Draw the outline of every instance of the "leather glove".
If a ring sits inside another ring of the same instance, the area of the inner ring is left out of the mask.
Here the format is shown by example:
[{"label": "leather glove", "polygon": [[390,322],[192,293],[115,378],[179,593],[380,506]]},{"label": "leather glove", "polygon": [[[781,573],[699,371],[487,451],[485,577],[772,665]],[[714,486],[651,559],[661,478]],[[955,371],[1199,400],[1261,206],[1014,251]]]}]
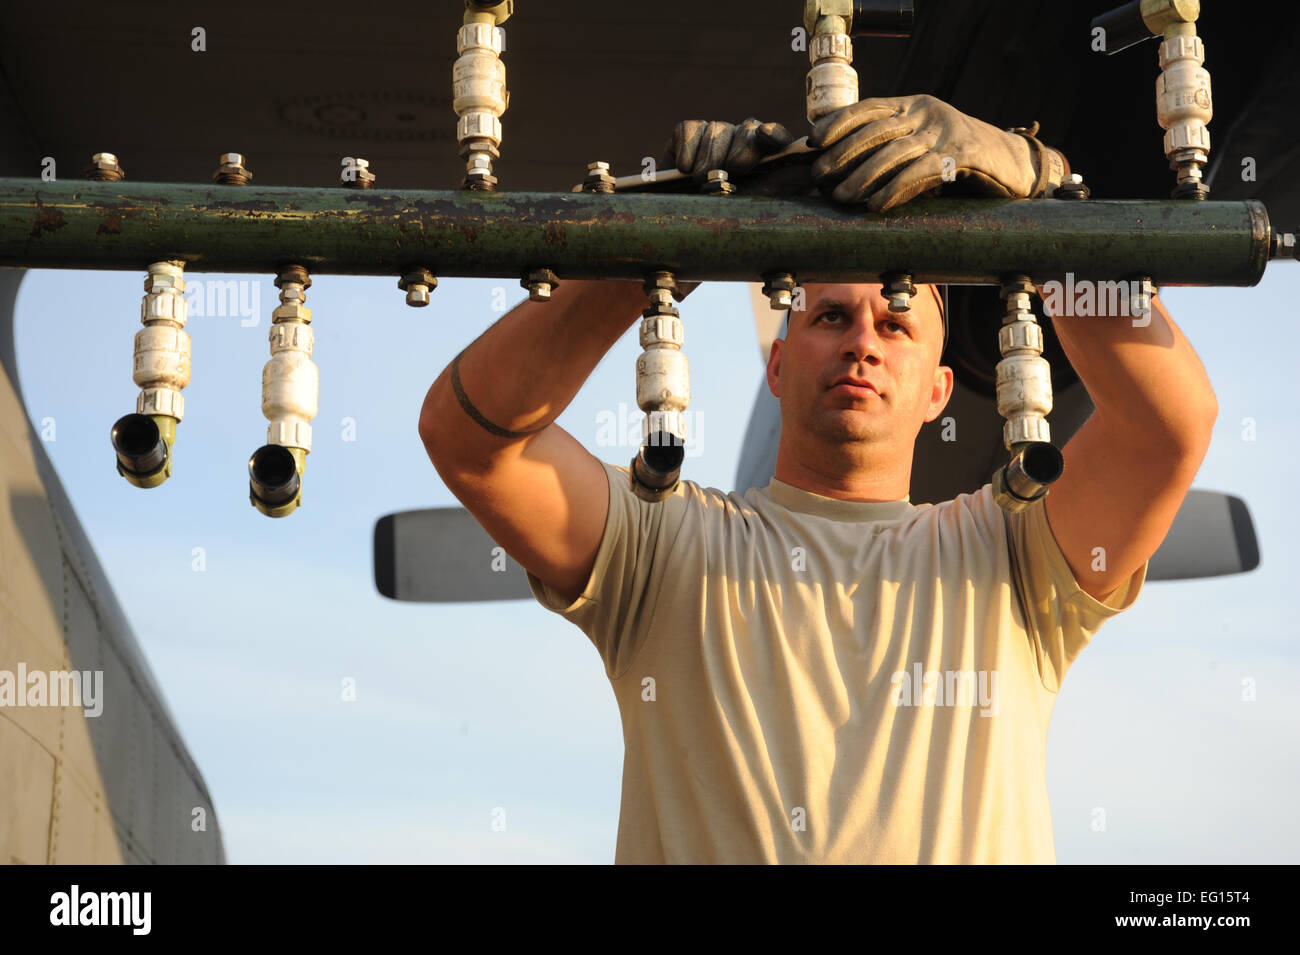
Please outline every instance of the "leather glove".
[{"label": "leather glove", "polygon": [[[702,183],[713,169],[725,169],[731,178],[750,172],[766,156],[780,151],[792,143],[795,137],[780,123],[762,123],[751,117],[738,125],[715,121],[688,120],[678,124],[661,157],[661,164],[691,175],[695,182]],[[702,283],[693,281],[678,281],[673,298],[680,303]]]},{"label": "leather glove", "polygon": [[[827,149],[812,165],[812,180],[823,190],[834,184],[833,199],[846,203],[867,201],[869,211],[883,212],[950,181],[962,181],[973,194],[995,197],[1030,198],[1048,195],[1069,176],[1069,165],[1064,155],[1033,140],[1037,123],[1025,135],[1004,131],[967,115],[929,94],[899,97],[865,99],[819,119],[809,137],[809,145]],[[944,157],[951,157],[946,179]]]},{"label": "leather glove", "polygon": [[781,151],[795,139],[779,122],[760,123],[757,119],[749,118],[738,125],[715,121],[688,120],[677,124],[660,160],[664,166],[671,166],[684,173],[690,173],[695,182],[703,184],[710,170],[723,169],[733,178],[751,171],[765,156]]}]

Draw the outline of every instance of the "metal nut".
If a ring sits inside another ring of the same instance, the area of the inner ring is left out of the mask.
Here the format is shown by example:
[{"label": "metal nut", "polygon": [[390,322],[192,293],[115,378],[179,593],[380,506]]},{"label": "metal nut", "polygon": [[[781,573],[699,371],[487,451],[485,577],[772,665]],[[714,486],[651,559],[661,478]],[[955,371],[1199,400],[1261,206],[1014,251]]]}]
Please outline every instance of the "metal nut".
[{"label": "metal nut", "polygon": [[999,295],[1004,300],[1015,294],[1033,295],[1037,290],[1033,282],[1025,277],[1016,277],[1003,281]]},{"label": "metal nut", "polygon": [[498,26],[506,21],[514,13],[514,0],[467,0],[466,6],[474,11],[492,14]]},{"label": "metal nut", "polygon": [[771,308],[775,310],[784,310],[790,308],[792,304],[792,294],[797,285],[792,273],[770,273],[764,276],[765,283],[762,289],[763,294],[768,296]]},{"label": "metal nut", "polygon": [[911,275],[907,273],[886,273],[882,278],[882,295],[887,299],[889,310],[893,312],[904,312],[910,310],[910,298],[916,294],[916,290],[911,280]]},{"label": "metal nut", "polygon": [[310,323],[312,316],[312,310],[299,301],[295,301],[282,304],[274,309],[272,313],[273,321],[294,321],[306,323]]},{"label": "metal nut", "polygon": [[521,279],[521,286],[528,289],[530,300],[542,302],[550,300],[553,290],[558,287],[559,281],[555,273],[548,269],[540,269],[531,271]]},{"label": "metal nut", "polygon": [[144,278],[144,291],[150,293],[156,292],[160,293],[169,290],[174,290],[178,292],[184,292],[186,285],[183,274],[174,274],[167,272],[151,272]]},{"label": "metal nut", "polygon": [[1079,200],[1089,198],[1090,190],[1083,182],[1082,176],[1077,173],[1072,173],[1067,181],[1062,183],[1055,191],[1054,198],[1069,200]]},{"label": "metal nut", "polygon": [[238,185],[245,185],[252,181],[254,175],[244,166],[244,155],[236,153],[227,153],[221,155],[219,167],[213,173],[213,180],[219,184]]},{"label": "metal nut", "polygon": [[1135,283],[1135,288],[1129,303],[1129,309],[1132,314],[1140,316],[1145,316],[1151,311],[1151,299],[1158,293],[1158,289],[1149,277],[1143,277]]},{"label": "metal nut", "polygon": [[598,161],[587,164],[587,175],[583,183],[582,192],[610,194],[615,191],[615,177],[611,174],[609,162]]},{"label": "metal nut", "polygon": [[643,316],[652,313],[677,315],[673,302],[673,292],[677,288],[675,276],[672,272],[665,270],[659,270],[645,274],[643,284],[643,291],[647,294],[650,304]]},{"label": "metal nut", "polygon": [[476,151],[470,154],[467,164],[467,171],[462,187],[478,190],[493,191],[499,180],[492,175],[492,158],[486,151]]},{"label": "metal nut", "polygon": [[90,166],[87,167],[85,174],[88,179],[103,181],[119,181],[124,178],[124,172],[115,154],[104,152],[93,154]]},{"label": "metal nut", "polygon": [[372,188],[376,180],[375,175],[369,169],[368,160],[361,158],[345,157],[343,161],[347,164],[340,172],[340,183],[346,187],[367,189]]},{"label": "metal nut", "polygon": [[437,279],[427,269],[417,268],[406,272],[399,280],[398,287],[406,292],[406,305],[414,307],[420,307],[427,306],[430,301],[430,292],[437,287]]},{"label": "metal nut", "polygon": [[728,173],[722,168],[708,171],[706,180],[702,187],[702,191],[711,195],[729,195],[735,191],[735,186],[729,180]]}]

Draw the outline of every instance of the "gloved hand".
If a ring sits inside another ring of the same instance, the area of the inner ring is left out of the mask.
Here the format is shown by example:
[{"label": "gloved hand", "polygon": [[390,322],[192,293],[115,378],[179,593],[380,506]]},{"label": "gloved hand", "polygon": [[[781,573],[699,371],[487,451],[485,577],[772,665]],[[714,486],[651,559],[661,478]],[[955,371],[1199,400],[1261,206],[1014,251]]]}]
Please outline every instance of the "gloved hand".
[{"label": "gloved hand", "polygon": [[709,171],[722,168],[733,178],[751,171],[765,156],[781,151],[796,138],[778,122],[761,123],[750,117],[738,125],[714,121],[687,120],[678,124],[662,155],[661,164],[690,174],[696,183],[703,183]]},{"label": "gloved hand", "polygon": [[[760,123],[757,119],[748,118],[739,125],[716,121],[687,120],[677,124],[660,160],[661,164],[691,175],[695,182],[702,183],[713,169],[724,169],[731,178],[750,172],[766,156],[780,151],[792,143],[795,137],[782,125],[774,122]],[[680,303],[702,283],[690,281],[678,281],[674,299]]]},{"label": "gloved hand", "polygon": [[[995,197],[1031,198],[1049,194],[1069,176],[1069,165],[1064,155],[1018,134],[1006,132],[967,115],[931,95],[865,99],[819,119],[809,137],[809,146],[828,148],[812,165],[812,180],[823,190],[835,184],[831,197],[842,203],[866,202],[871,212],[883,212],[950,181],[963,181],[973,194]],[[952,160],[945,180],[945,156]],[[1028,134],[1037,132],[1037,123]]]}]

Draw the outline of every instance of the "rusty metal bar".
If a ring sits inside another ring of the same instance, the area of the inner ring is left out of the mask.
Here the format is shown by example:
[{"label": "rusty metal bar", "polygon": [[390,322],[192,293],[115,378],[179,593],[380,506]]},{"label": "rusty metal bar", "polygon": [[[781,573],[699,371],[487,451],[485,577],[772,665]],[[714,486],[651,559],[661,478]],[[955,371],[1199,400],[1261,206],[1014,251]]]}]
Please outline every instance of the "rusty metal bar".
[{"label": "rusty metal bar", "polygon": [[1041,282],[1073,275],[1116,279],[1141,274],[1161,285],[1250,286],[1260,281],[1269,256],[1271,235],[1265,207],[1257,201],[919,200],[884,216],[854,211],[819,198],[685,195],[362,190],[67,180],[56,182],[0,178],[0,267],[144,270],[150,261],[184,260],[188,272],[272,273],[285,263],[301,264],[314,274],[399,275],[409,267],[427,267],[437,276],[515,277],[536,268],[551,268],[562,278],[641,278],[650,270],[667,269],[686,280],[757,281],[767,271],[791,272],[808,281],[877,281],[883,272],[909,272],[915,282],[998,283],[1006,274],[1028,274]]}]

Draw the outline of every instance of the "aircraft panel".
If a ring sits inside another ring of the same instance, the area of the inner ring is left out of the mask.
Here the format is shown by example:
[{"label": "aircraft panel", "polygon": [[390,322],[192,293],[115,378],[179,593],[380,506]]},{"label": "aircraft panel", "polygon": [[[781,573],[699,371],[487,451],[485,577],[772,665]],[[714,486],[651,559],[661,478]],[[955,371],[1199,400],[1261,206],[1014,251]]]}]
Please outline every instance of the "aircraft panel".
[{"label": "aircraft panel", "polygon": [[122,860],[109,814],[101,792],[92,790],[67,761],[61,760],[56,766],[53,820],[51,827],[49,862],[53,864],[120,864]]},{"label": "aircraft panel", "polygon": [[[40,671],[46,672],[62,667],[61,658],[51,654],[20,621],[7,617],[0,621],[0,669],[10,672],[16,684],[22,675]],[[46,706],[13,705],[0,709],[0,713],[52,755],[58,753],[61,719],[59,710]]]},{"label": "aircraft panel", "polygon": [[0,801],[0,862],[8,864],[44,864],[47,860],[55,760],[39,743],[8,717],[10,710],[0,711],[0,779],[5,781],[5,798]]},{"label": "aircraft panel", "polygon": [[[0,714],[0,778],[5,784],[0,820],[0,862],[15,858],[24,862],[225,862],[220,833],[209,795],[179,736],[149,667],[43,446],[39,417],[33,427],[18,387],[12,333],[14,305],[22,271],[0,270],[0,473],[8,500],[0,512],[0,669],[101,671],[103,713],[88,719],[81,708],[42,706],[6,707]],[[206,832],[191,831],[190,807],[206,808]]]}]

